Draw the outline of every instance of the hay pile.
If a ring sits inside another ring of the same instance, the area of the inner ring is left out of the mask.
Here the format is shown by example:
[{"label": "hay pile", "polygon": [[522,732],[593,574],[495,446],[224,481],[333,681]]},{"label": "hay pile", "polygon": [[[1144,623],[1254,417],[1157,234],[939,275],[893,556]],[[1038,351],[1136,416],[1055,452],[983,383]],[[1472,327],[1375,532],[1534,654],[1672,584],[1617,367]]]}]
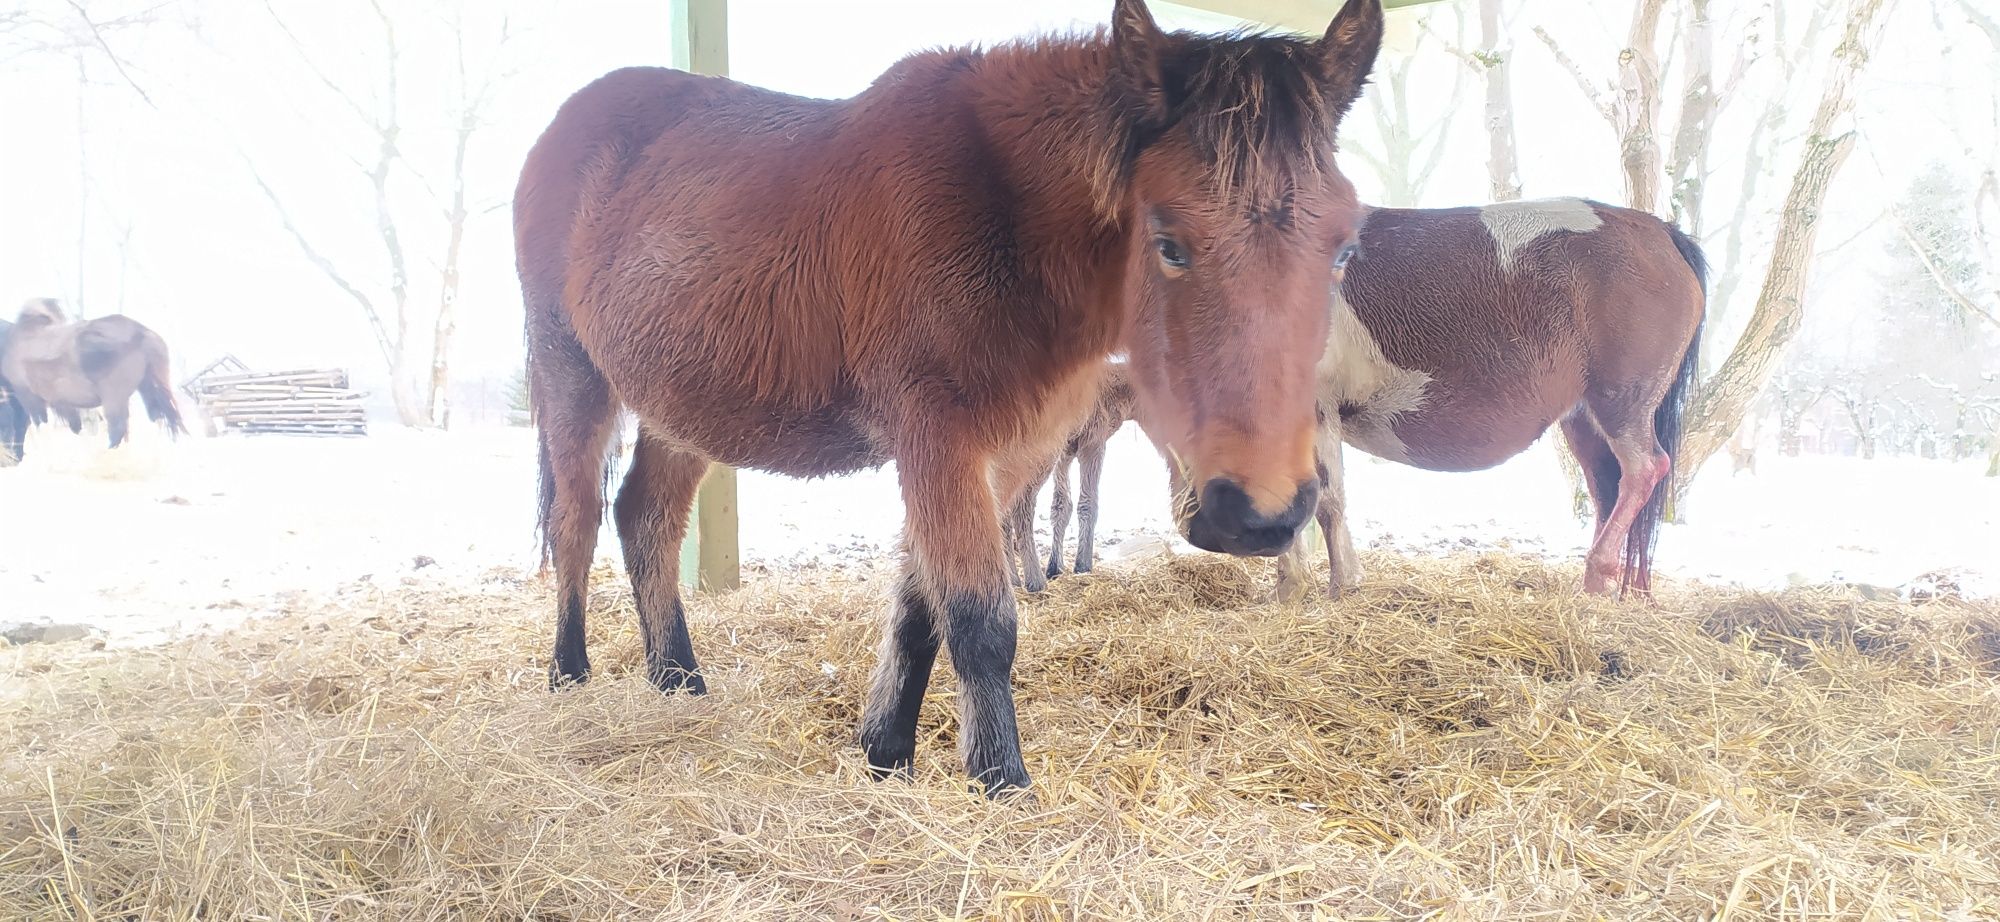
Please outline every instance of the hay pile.
[{"label": "hay pile", "polygon": [[1576,597],[1577,572],[1504,557],[1421,563],[1376,556],[1364,591],[1340,605],[1258,606],[1270,569],[1213,557],[1154,561],[1127,573],[1064,579],[1026,608],[1016,686],[1037,804],[991,805],[967,792],[954,768],[952,682],[944,669],[932,688],[914,783],[870,782],[853,741],[884,577],[793,573],[695,606],[695,638],[714,695],[662,700],[643,683],[630,605],[619,579],[603,573],[591,626],[598,681],[560,697],[543,690],[549,597],[534,583],[490,594],[358,591],[326,608],[167,648],[128,653],[42,647],[0,651],[0,919],[266,919],[1437,918],[1993,919],[2000,911],[2000,607],[1954,602],[1876,603],[1828,590],[1763,595],[1671,588],[1656,609]]}]

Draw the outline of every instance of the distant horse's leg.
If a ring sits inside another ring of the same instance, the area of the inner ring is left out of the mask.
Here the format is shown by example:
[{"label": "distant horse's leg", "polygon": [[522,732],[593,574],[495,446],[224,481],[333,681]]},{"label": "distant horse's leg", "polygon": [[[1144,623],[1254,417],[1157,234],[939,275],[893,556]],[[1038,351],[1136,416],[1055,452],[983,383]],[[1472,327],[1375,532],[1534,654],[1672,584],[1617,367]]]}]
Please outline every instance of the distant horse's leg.
[{"label": "distant horse's leg", "polygon": [[697,671],[680,590],[680,551],[696,492],[708,468],[707,459],[674,449],[642,427],[631,466],[615,499],[614,514],[644,639],[648,680],[663,691],[687,690],[697,695],[706,693],[705,683]]},{"label": "distant horse's leg", "polygon": [[1063,573],[1062,562],[1068,524],[1072,509],[1070,490],[1070,467],[1075,454],[1066,448],[1058,460],[1052,472],[1053,485],[1050,506],[1051,540],[1051,552],[1045,572],[1048,578],[1055,579]]},{"label": "distant horse's leg", "polygon": [[1010,508],[1008,528],[1010,577],[1014,576],[1018,565],[1018,574],[1023,582],[1017,583],[1031,593],[1039,593],[1047,588],[1047,579],[1040,567],[1040,562],[1033,535],[1034,519],[1034,506],[1038,482],[1022,490]]},{"label": "distant horse's leg", "polygon": [[109,447],[115,449],[127,440],[129,433],[129,407],[126,402],[114,402],[106,402],[103,409],[109,436]]},{"label": "distant horse's leg", "polygon": [[1308,592],[1307,575],[1310,571],[1308,543],[1304,534],[1295,536],[1290,546],[1276,558],[1277,584],[1267,601],[1284,602],[1300,601]]},{"label": "distant horse's leg", "polygon": [[83,420],[81,412],[77,409],[65,407],[52,407],[55,413],[62,419],[73,434],[81,435],[83,430]]},{"label": "distant horse's leg", "polygon": [[556,572],[557,620],[550,672],[551,688],[587,681],[590,671],[585,634],[585,612],[589,576],[603,510],[607,450],[613,433],[617,407],[603,378],[577,350],[574,354],[552,355],[534,365],[536,413],[539,427],[543,526],[547,548]]},{"label": "distant horse's leg", "polygon": [[1587,556],[1585,589],[1595,593],[1609,593],[1623,572],[1623,554],[1629,531],[1668,469],[1671,460],[1660,447],[1654,433],[1650,409],[1629,409],[1621,405],[1592,412],[1619,468],[1615,501]]},{"label": "distant horse's leg", "polygon": [[1077,454],[1079,470],[1079,483],[1076,503],[1078,527],[1075,573],[1090,573],[1094,567],[1094,532],[1099,510],[1099,490],[1106,448],[1104,440],[1093,438],[1081,445]]},{"label": "distant horse's leg", "polygon": [[924,440],[911,439],[896,455],[907,512],[906,535],[924,607],[917,606],[906,589],[877,667],[862,730],[862,743],[871,765],[879,772],[894,771],[914,750],[915,712],[922,699],[922,679],[936,647],[913,617],[928,612],[943,636],[960,683],[960,749],[966,770],[992,794],[1029,786],[1028,776],[1022,760],[1011,683],[1017,627],[1015,599],[1008,587],[995,494],[1011,501],[1026,480],[996,478],[986,461],[929,432]]},{"label": "distant horse's leg", "polygon": [[1346,589],[1359,586],[1363,573],[1346,518],[1344,483],[1344,448],[1337,414],[1331,423],[1321,426],[1317,439],[1317,448],[1322,477],[1320,499],[1316,512],[1328,553],[1329,569],[1328,596],[1337,600]]}]

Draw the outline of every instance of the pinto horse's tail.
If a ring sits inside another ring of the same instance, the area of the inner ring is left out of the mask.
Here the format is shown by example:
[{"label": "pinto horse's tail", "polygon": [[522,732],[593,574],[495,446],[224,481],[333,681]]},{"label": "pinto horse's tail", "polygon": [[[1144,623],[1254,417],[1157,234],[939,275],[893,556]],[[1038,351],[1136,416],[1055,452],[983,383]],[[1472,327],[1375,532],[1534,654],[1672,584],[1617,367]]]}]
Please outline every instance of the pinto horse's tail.
[{"label": "pinto horse's tail", "polygon": [[1668,465],[1630,530],[1626,541],[1621,593],[1635,588],[1643,592],[1649,590],[1652,559],[1658,536],[1658,525],[1664,518],[1673,489],[1682,432],[1682,416],[1688,396],[1698,377],[1700,348],[1704,323],[1708,269],[1707,260],[1698,243],[1670,223],[1666,229],[1675,247],[1694,274],[1703,299],[1695,308],[1698,319],[1675,378],[1654,413],[1655,440],[1668,459]]},{"label": "pinto horse's tail", "polygon": [[149,419],[164,425],[171,437],[186,434],[187,430],[175,397],[170,377],[169,353],[165,342],[159,335],[149,330],[144,334],[142,346],[146,360],[145,372],[138,385],[138,392]]}]

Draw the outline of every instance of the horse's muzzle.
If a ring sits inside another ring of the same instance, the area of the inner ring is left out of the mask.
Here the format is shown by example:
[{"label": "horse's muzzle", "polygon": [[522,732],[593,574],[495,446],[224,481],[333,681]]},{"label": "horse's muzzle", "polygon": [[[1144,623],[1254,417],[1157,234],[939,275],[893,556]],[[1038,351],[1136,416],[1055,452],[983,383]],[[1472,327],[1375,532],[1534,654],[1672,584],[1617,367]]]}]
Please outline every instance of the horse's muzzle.
[{"label": "horse's muzzle", "polygon": [[1216,477],[1204,484],[1198,508],[1188,522],[1186,536],[1188,542],[1203,550],[1240,556],[1277,556],[1289,547],[1298,531],[1314,513],[1318,500],[1319,483],[1315,480],[1302,481],[1290,504],[1278,514],[1267,517],[1256,510],[1247,494],[1234,481]]}]

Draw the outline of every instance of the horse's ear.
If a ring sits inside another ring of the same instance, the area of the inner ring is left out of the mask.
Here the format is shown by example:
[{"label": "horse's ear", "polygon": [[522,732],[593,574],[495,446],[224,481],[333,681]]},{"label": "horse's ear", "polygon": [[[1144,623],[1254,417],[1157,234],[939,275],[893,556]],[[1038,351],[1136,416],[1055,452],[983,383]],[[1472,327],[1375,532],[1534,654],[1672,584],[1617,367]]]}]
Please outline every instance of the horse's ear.
[{"label": "horse's ear", "polygon": [[1156,24],[1144,0],[1115,0],[1111,24],[1111,46],[1114,59],[1113,70],[1121,103],[1144,124],[1155,125],[1165,122],[1168,116],[1168,99],[1163,64],[1166,37]]},{"label": "horse's ear", "polygon": [[1322,64],[1323,88],[1330,104],[1331,113],[1336,119],[1344,115],[1362,92],[1375,61],[1385,33],[1385,17],[1381,0],[1347,0],[1318,44]]}]

